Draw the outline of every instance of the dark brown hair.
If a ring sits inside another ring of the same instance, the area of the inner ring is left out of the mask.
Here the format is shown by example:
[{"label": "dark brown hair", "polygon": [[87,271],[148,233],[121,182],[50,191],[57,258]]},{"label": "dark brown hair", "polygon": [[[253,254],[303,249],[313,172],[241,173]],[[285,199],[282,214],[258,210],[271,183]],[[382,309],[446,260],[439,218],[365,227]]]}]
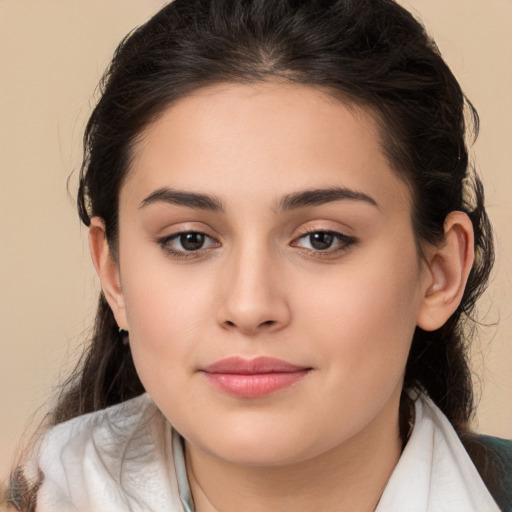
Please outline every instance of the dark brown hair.
[{"label": "dark brown hair", "polygon": [[[282,80],[326,89],[334,96],[363,106],[373,113],[380,126],[383,147],[393,167],[412,190],[413,223],[418,245],[442,243],[444,234],[443,223],[450,211],[466,211],[473,224],[477,256],[460,306],[444,326],[433,332],[416,329],[405,373],[405,387],[420,389],[428,393],[461,435],[467,431],[474,404],[467,354],[475,302],[485,288],[493,261],[492,233],[484,207],[483,187],[468,161],[467,136],[468,126],[477,137],[478,116],[422,25],[410,13],[391,0],[174,0],[126,38],[118,48],[101,84],[101,97],[88,122],[84,138],[84,157],[77,203],[81,220],[88,226],[93,215],[103,218],[109,243],[115,252],[117,238],[119,193],[130,164],[131,151],[137,136],[171,104],[200,87],[226,82],[248,83],[269,80]],[[66,384],[48,421],[53,424],[127,400],[145,391],[136,373],[129,348],[123,341],[109,306],[101,295],[92,341],[76,370]],[[400,412],[404,419],[408,401],[404,397]]]},{"label": "dark brown hair", "polygon": [[[460,307],[442,328],[433,332],[416,330],[406,371],[406,386],[424,388],[456,427],[464,429],[473,409],[472,389],[466,357],[465,320],[472,316],[475,301],[487,281],[492,262],[492,242],[489,223],[484,209],[482,184],[469,167],[466,140],[465,107],[476,133],[479,118],[421,24],[392,0],[174,0],[120,45],[103,82],[102,96],[89,121],[85,136],[85,155],[78,198],[80,217],[87,226],[91,215],[104,219],[110,245],[116,248],[119,189],[128,170],[131,149],[138,134],[168,106],[195,89],[220,82],[250,82],[277,79],[326,88],[374,111],[380,122],[384,147],[394,168],[411,187],[413,196],[413,223],[419,243],[439,244],[444,236],[443,222],[450,211],[466,211],[473,223],[477,256]],[[54,412],[56,422],[116,403],[142,392],[128,349],[124,349],[112,313],[101,296],[93,342],[77,382]]]}]

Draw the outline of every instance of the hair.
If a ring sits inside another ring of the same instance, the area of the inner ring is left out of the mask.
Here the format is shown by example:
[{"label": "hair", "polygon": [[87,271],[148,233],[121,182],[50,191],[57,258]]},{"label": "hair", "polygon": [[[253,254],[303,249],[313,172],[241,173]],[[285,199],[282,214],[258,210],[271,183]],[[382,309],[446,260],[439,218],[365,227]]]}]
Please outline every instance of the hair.
[{"label": "hair", "polygon": [[[198,89],[222,83],[286,82],[320,88],[346,103],[360,106],[372,113],[379,126],[383,149],[394,170],[411,189],[413,226],[419,250],[426,244],[438,245],[443,241],[445,217],[452,211],[466,212],[474,227],[476,256],[460,306],[443,326],[432,332],[416,329],[405,371],[404,389],[417,389],[427,393],[443,412],[472,451],[468,425],[475,408],[467,350],[472,337],[475,302],[485,288],[493,262],[493,244],[490,224],[485,211],[483,187],[468,158],[468,133],[478,134],[478,115],[421,23],[393,0],[174,0],[121,42],[100,84],[101,96],[89,119],[84,136],[84,155],[78,194],[78,212],[86,227],[94,215],[103,219],[110,248],[116,255],[119,193],[128,172],[134,146],[144,129],[175,102]],[[53,424],[127,400],[144,392],[131,356],[105,298],[101,294],[92,339],[77,368],[65,384],[48,422]],[[405,432],[411,401],[404,393],[400,404],[401,432]]]}]

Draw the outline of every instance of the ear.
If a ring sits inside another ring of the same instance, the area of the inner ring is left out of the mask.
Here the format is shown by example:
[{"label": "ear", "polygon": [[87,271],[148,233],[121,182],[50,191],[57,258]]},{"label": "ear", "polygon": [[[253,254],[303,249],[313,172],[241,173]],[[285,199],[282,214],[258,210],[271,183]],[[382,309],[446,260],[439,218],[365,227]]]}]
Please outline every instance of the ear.
[{"label": "ear", "polygon": [[112,310],[119,327],[123,329],[128,330],[124,298],[122,290],[118,263],[114,257],[107,241],[105,226],[103,220],[98,217],[92,217],[89,229],[89,243],[92,259],[97,273],[99,277],[104,294]]},{"label": "ear", "polygon": [[417,325],[424,330],[432,331],[441,327],[456,310],[462,298],[468,277],[474,261],[474,239],[472,223],[468,216],[464,212],[454,211],[447,216],[444,225],[444,240],[441,246],[430,248],[427,257],[427,274],[423,299],[420,308]]}]

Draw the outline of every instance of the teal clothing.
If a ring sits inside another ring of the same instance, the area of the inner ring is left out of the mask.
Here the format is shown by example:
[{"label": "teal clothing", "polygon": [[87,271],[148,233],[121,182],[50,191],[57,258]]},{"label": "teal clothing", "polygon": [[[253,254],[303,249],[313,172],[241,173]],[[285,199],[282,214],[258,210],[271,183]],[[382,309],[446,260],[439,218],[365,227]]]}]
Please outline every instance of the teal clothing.
[{"label": "teal clothing", "polygon": [[[503,512],[512,512],[512,440],[483,435],[477,435],[476,439],[483,449],[488,453],[492,453],[492,460],[494,477],[492,482],[484,480],[495,500]],[[484,454],[485,465],[489,465],[488,458]]]}]

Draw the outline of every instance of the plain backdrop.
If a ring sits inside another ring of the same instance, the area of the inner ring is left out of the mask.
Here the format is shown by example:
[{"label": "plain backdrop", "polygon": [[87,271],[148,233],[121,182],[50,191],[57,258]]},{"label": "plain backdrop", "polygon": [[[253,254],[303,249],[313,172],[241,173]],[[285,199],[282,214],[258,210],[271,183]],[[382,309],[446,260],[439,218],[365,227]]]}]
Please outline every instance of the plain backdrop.
[{"label": "plain backdrop", "polygon": [[[128,31],[145,20],[165,2],[155,0],[0,0],[0,478],[5,478],[20,436],[29,434],[51,402],[57,382],[70,370],[82,344],[88,339],[99,288],[89,258],[85,229],[81,228],[73,205],[81,154],[81,139],[86,119],[97,98],[94,89],[118,42]],[[481,396],[475,427],[481,432],[512,438],[512,279],[511,275],[512,239],[512,29],[512,2],[508,0],[403,0],[424,21],[481,117],[481,136],[472,151],[486,186],[488,210],[495,225],[497,241],[497,263],[493,281],[480,309],[483,323],[478,343],[472,348],[477,396]]]}]

